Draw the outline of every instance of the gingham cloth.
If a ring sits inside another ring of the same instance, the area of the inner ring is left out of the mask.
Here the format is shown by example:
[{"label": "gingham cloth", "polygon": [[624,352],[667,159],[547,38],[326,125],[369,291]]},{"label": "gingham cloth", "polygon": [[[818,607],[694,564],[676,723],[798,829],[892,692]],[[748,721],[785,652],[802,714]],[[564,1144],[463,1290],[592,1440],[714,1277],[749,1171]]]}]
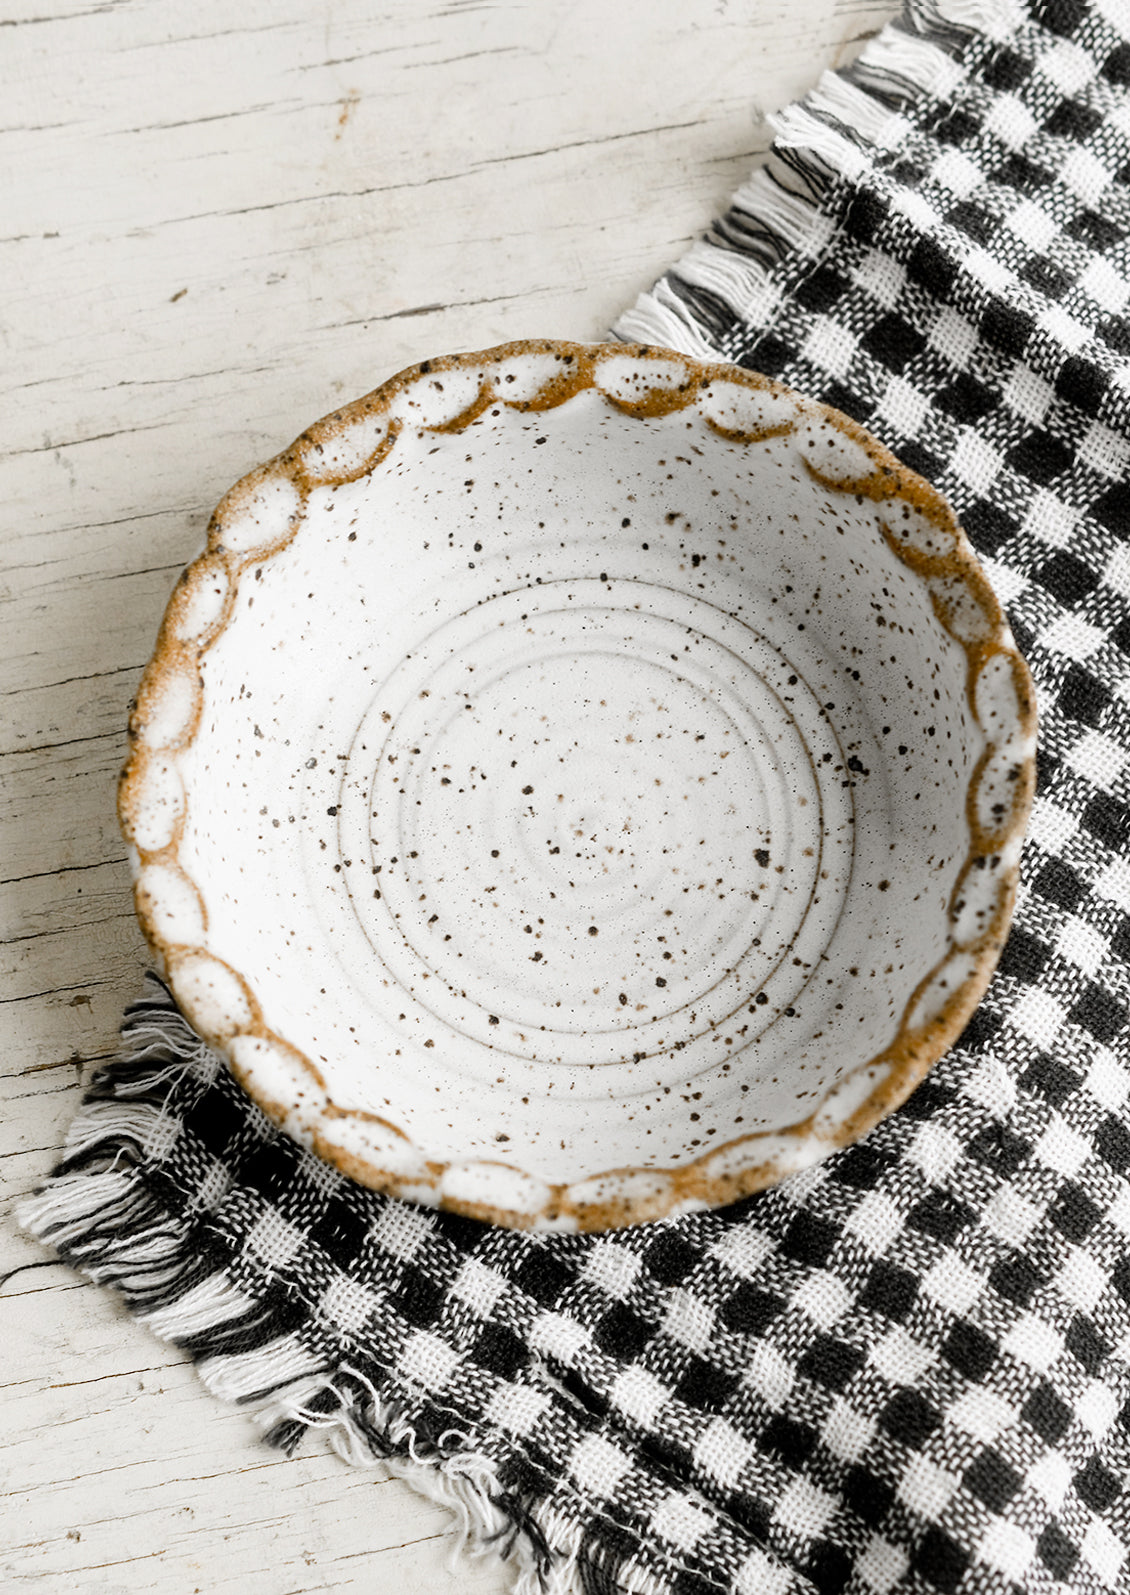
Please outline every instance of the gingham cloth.
[{"label": "gingham cloth", "polygon": [[312,1424],[334,1428],[357,1459],[382,1455],[469,1508],[478,1534],[517,1559],[525,1587],[661,1595],[869,1595],[1130,1589],[1130,1368],[1130,1040],[1130,0],[934,0],[782,120],[775,165],[618,329],[766,371],[849,412],[946,493],[985,560],[1037,682],[1042,712],[1040,782],[1014,931],[989,994],[962,1040],[906,1105],[858,1144],[779,1188],[730,1208],[597,1237],[519,1235],[388,1200],[353,1185],[274,1132],[155,987],[126,1019],[130,1058],[102,1071],[57,1174],[27,1211],[28,1223],[92,1277],[114,1283],[155,1330],[191,1351],[213,1390],[274,1412],[273,1440],[292,1446]]}]

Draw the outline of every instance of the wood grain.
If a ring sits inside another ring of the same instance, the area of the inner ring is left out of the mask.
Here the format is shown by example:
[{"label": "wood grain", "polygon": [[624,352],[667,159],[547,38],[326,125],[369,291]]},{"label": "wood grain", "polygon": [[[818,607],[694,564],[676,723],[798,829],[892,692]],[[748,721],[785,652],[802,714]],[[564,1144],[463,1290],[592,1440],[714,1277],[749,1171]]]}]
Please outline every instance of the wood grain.
[{"label": "wood grain", "polygon": [[[92,1063],[112,1053],[118,1018],[145,968],[112,801],[127,709],[174,578],[199,545],[211,506],[231,482],[323,413],[425,355],[535,335],[594,338],[706,225],[768,143],[763,113],[805,91],[824,65],[842,64],[894,10],[886,0],[664,0],[618,8],[602,0],[542,0],[534,7],[474,0],[246,0],[237,10],[213,0],[3,0],[0,4],[0,277],[4,452],[0,459],[0,910],[1,1176],[4,1214],[50,1168]],[[295,1595],[312,1590],[501,1591],[509,1580],[497,1569],[448,1564],[445,1515],[395,1482],[380,1483],[313,1444],[289,1462],[263,1449],[248,1418],[208,1398],[183,1360],[131,1322],[117,1302],[52,1261],[6,1219],[0,1238],[0,1382],[6,1419],[0,1487],[0,1580],[11,1589]]]}]

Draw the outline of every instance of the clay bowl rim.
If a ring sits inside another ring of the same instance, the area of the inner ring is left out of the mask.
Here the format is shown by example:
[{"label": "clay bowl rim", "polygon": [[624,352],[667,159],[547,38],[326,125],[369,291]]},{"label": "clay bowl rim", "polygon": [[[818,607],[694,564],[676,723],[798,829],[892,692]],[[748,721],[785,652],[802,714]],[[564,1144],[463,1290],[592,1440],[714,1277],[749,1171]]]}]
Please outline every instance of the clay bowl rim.
[{"label": "clay bowl rim", "polygon": [[[1004,945],[1015,902],[1020,850],[1034,795],[1036,713],[1031,678],[977,557],[942,496],[852,419],[759,374],[722,362],[707,362],[657,346],[527,339],[480,351],[445,355],[416,363],[308,428],[289,448],[245,476],[223,497],[209,524],[205,550],[183,573],[167,605],[153,656],[143,674],[129,722],[130,751],[119,782],[118,815],[134,864],[134,905],[146,939],[178,1002],[203,1039],[223,1054],[235,1077],[266,1115],[350,1178],[370,1188],[510,1227],[592,1231],[628,1226],[684,1211],[721,1206],[777,1183],[791,1172],[857,1140],[901,1104],[961,1035],[988,986]],[[494,1159],[455,1165],[426,1160],[426,1173],[406,1178],[341,1145],[334,1121],[365,1121],[405,1140],[396,1126],[362,1110],[337,1108],[316,1065],[268,1026],[250,984],[238,970],[208,951],[204,900],[177,857],[188,805],[174,763],[196,736],[204,703],[199,661],[230,621],[241,576],[287,547],[298,533],[311,489],[356,480],[378,468],[394,445],[401,424],[394,419],[370,454],[358,459],[349,442],[417,384],[478,367],[483,373],[475,398],[454,416],[425,431],[458,432],[496,403],[527,412],[556,408],[586,388],[596,388],[619,412],[646,420],[693,406],[710,384],[728,383],[795,404],[796,421],[757,431],[732,431],[705,417],[719,435],[746,445],[809,421],[823,422],[865,452],[870,469],[862,477],[829,478],[808,460],[805,466],[823,487],[880,502],[902,498],[944,531],[952,546],[940,565],[883,531],[890,549],[920,579],[940,571],[979,610],[989,634],[973,641],[960,637],[945,606],[931,593],[934,612],[967,654],[966,708],[978,722],[973,687],[988,658],[1005,655],[1020,712],[1011,737],[1018,747],[1014,800],[1006,821],[987,836],[976,819],[974,794],[994,744],[989,738],[966,791],[971,844],[953,893],[978,859],[1003,857],[996,910],[984,932],[970,945],[950,940],[945,956],[910,995],[894,1040],[841,1081],[815,1110],[792,1126],[737,1137],[675,1168],[621,1167],[567,1185],[529,1180],[537,1201],[503,1208],[468,1191],[466,1181],[445,1179],[453,1169],[479,1169],[488,1182]],[[308,1086],[315,1108],[274,1100],[232,1050],[240,1036],[254,1036],[282,1051]],[[507,360],[549,355],[557,372],[531,399],[507,400],[489,374]],[[160,928],[162,902],[153,880],[170,882],[198,903],[204,943],[172,941]],[[910,1026],[918,996],[957,950],[973,959],[970,971],[926,1025]],[[656,382],[637,397],[614,396],[599,384],[603,365],[625,360],[652,365]],[[178,813],[167,839],[147,835],[144,807],[162,789]],[[868,1073],[878,1080],[836,1123],[828,1101]],[[234,994],[226,1012],[200,999],[202,966]],[[246,529],[233,547],[229,531],[237,514],[246,528],[248,507],[261,507],[265,533],[248,547]],[[222,593],[216,613],[209,613],[208,592]],[[339,465],[324,463],[336,447]],[[727,1168],[711,1172],[725,1153]]]}]

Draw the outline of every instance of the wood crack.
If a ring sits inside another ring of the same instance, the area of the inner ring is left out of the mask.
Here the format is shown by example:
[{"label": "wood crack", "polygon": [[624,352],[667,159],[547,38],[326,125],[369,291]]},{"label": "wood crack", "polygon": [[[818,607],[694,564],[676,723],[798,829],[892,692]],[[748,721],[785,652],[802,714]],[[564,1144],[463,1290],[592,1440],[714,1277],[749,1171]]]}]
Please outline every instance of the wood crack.
[{"label": "wood crack", "polygon": [[0,879],[0,886],[15,885],[34,880],[49,879],[61,879],[69,874],[115,867],[128,863],[128,857],[122,856],[87,863],[62,865],[55,869],[34,872],[20,876]]}]

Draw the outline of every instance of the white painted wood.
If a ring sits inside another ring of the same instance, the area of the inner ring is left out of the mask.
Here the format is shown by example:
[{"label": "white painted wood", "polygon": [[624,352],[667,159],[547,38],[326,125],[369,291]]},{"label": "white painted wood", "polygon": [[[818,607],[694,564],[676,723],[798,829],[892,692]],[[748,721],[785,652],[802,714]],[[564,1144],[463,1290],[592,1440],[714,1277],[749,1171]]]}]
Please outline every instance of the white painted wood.
[{"label": "white painted wood", "polygon": [[[0,520],[0,1179],[5,1213],[51,1166],[89,1065],[112,1051],[118,1018],[145,966],[112,805],[127,708],[169,591],[223,489],[321,414],[424,355],[530,335],[594,338],[701,231],[768,141],[759,113],[799,94],[892,14],[891,0],[659,0],[616,6],[604,0],[242,0],[0,0],[0,387],[3,393]],[[247,1416],[223,1409],[199,1388],[185,1362],[132,1323],[115,1300],[79,1281],[5,1221],[0,1246],[0,1382],[5,1420],[0,1486],[0,1582],[10,1589],[283,1594],[310,1590],[501,1591],[506,1575],[446,1561],[444,1514],[397,1483],[379,1483],[312,1445],[288,1462],[263,1449]]]}]

